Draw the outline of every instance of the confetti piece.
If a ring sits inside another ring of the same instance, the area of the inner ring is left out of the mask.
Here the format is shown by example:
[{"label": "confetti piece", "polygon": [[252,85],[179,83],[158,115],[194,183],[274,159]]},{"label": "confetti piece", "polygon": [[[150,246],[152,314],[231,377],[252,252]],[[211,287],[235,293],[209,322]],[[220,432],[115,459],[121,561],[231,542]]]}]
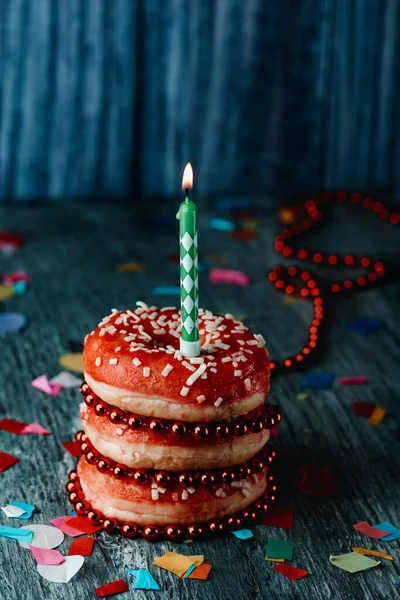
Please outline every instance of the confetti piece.
[{"label": "confetti piece", "polygon": [[135,578],[134,590],[146,589],[147,590],[161,590],[151,574],[148,570],[144,569],[133,570],[126,567],[125,571]]},{"label": "confetti piece", "polygon": [[357,401],[352,403],[352,409],[355,416],[360,417],[370,417],[374,410],[376,406],[375,404],[371,402]]},{"label": "confetti piece", "polygon": [[280,559],[265,557],[265,560],[270,562],[281,563],[285,562],[285,559]]},{"label": "confetti piece", "polygon": [[13,434],[20,435],[21,433],[27,425],[27,423],[21,422],[17,420],[7,418],[3,418],[5,419],[0,420],[0,430],[3,430]]},{"label": "confetti piece", "polygon": [[246,197],[242,197],[238,196],[239,197],[229,197],[217,200],[216,205],[217,209],[224,211],[239,210],[245,210],[252,206],[253,202],[250,198]]},{"label": "confetti piece", "polygon": [[38,423],[29,423],[31,424],[27,424],[21,432],[21,435],[33,434],[44,435],[50,435],[52,432],[48,430]]},{"label": "confetti piece", "polygon": [[57,550],[39,548],[31,545],[29,547],[37,563],[41,565],[58,565],[62,564],[65,560],[64,556]]},{"label": "confetti piece", "polygon": [[295,297],[297,296],[289,295],[285,295],[281,297],[281,301],[283,304],[290,305],[300,302],[300,298]]},{"label": "confetti piece", "polygon": [[154,557],[153,564],[159,567],[172,572],[180,577],[184,575],[189,568],[194,564],[198,566],[204,562],[204,556],[188,556],[173,552],[168,552],[163,555],[159,557]]},{"label": "confetti piece", "polygon": [[400,580],[399,580],[394,583],[396,584],[394,584],[397,590],[400,591]]},{"label": "confetti piece", "polygon": [[326,390],[330,388],[336,376],[332,373],[326,372],[313,372],[309,371],[304,374],[300,385],[301,389],[321,389]]},{"label": "confetti piece", "polygon": [[353,525],[354,529],[374,539],[380,539],[389,534],[389,532],[384,530],[380,530],[377,528],[372,526],[365,521],[357,524]]},{"label": "confetti piece", "polygon": [[256,238],[256,234],[254,231],[250,230],[241,230],[237,229],[237,230],[231,232],[231,238],[236,241],[250,241]]},{"label": "confetti piece", "polygon": [[294,547],[294,542],[283,540],[268,538],[268,543],[266,549],[265,558],[273,559],[277,559],[292,560]]},{"label": "confetti piece", "polygon": [[68,556],[73,555],[90,556],[92,554],[93,548],[95,541],[95,537],[83,537],[85,538],[76,539],[72,540],[72,542],[68,552]]},{"label": "confetti piece", "polygon": [[130,591],[124,579],[120,579],[109,583],[95,589],[95,592],[98,597],[106,597],[120,593]]},{"label": "confetti piece", "polygon": [[278,215],[278,217],[281,222],[282,223],[286,225],[290,225],[294,223],[296,220],[296,210],[292,207],[283,207],[279,210]]},{"label": "confetti piece", "polygon": [[346,327],[359,335],[366,336],[379,330],[383,326],[383,322],[377,319],[368,317],[361,317],[346,323]]},{"label": "confetti piece", "polygon": [[79,387],[82,383],[82,379],[75,376],[67,371],[62,371],[48,382],[53,385],[56,384],[62,386],[62,388],[67,388]]},{"label": "confetti piece", "polygon": [[208,275],[210,281],[214,283],[226,283],[235,284],[241,286],[246,286],[250,285],[250,277],[241,271],[231,269],[211,268]]},{"label": "confetti piece", "polygon": [[84,558],[80,556],[69,556],[71,557],[66,557],[63,563],[59,565],[37,565],[37,571],[43,578],[51,582],[60,583],[68,583],[81,568],[84,563]]},{"label": "confetti piece", "polygon": [[20,462],[20,459],[13,456],[5,452],[0,452],[0,472],[3,472],[15,465],[16,463]]},{"label": "confetti piece", "polygon": [[386,409],[383,408],[379,406],[376,406],[373,411],[368,420],[367,423],[373,426],[378,426],[382,421],[386,413]]},{"label": "confetti piece", "polygon": [[210,261],[216,263],[216,264],[225,265],[229,263],[229,261],[227,257],[222,255],[212,255],[207,258],[210,260]]},{"label": "confetti piece", "polygon": [[0,284],[0,300],[6,300],[14,296],[15,296],[15,291],[13,286],[11,285]]},{"label": "confetti piece", "polygon": [[59,358],[59,362],[61,366],[71,371],[81,373],[83,374],[84,370],[83,353],[72,353],[70,354],[65,354]]},{"label": "confetti piece", "polygon": [[119,272],[140,272],[144,271],[145,268],[143,264],[138,263],[123,263],[125,264],[120,264],[116,265],[115,269]]},{"label": "confetti piece", "polygon": [[234,535],[234,536],[241,540],[246,540],[253,537],[253,534],[251,530],[247,529],[241,529],[243,530],[238,530],[230,532]]},{"label": "confetti piece", "polygon": [[380,552],[374,550],[357,547],[352,547],[352,551],[360,554],[372,556],[389,560],[393,560],[393,558],[391,555]]},{"label": "confetti piece", "polygon": [[362,376],[359,376],[355,377],[350,377],[340,378],[338,382],[342,385],[361,385],[368,384],[369,382],[367,378]]},{"label": "confetti piece", "polygon": [[275,424],[270,430],[270,437],[277,437],[279,432],[279,428],[277,424]]},{"label": "confetti piece", "polygon": [[15,293],[15,295],[21,295],[25,293],[27,289],[27,283],[23,281],[19,281],[15,283],[12,286]]},{"label": "confetti piece", "polygon": [[178,286],[160,286],[152,288],[152,294],[158,296],[158,295],[175,296],[180,296],[180,287]]},{"label": "confetti piece", "polygon": [[70,441],[64,441],[66,442],[62,442],[63,447],[68,451],[71,456],[80,458],[81,454],[80,447],[80,442],[74,441],[76,442]]},{"label": "confetti piece", "polygon": [[202,580],[207,580],[207,579],[212,567],[212,565],[204,563],[197,567],[196,567],[188,577],[188,578]]},{"label": "confetti piece", "polygon": [[94,525],[82,517],[78,516],[76,517],[72,517],[68,520],[67,524],[71,527],[78,530],[82,533],[90,535],[102,529],[102,525]]},{"label": "confetti piece", "polygon": [[60,545],[64,539],[64,534],[57,528],[46,525],[39,525],[30,525],[21,527],[21,530],[29,530],[33,531],[33,539],[28,544],[23,541],[19,542],[22,547],[29,548],[29,544],[39,548],[48,549],[53,549]]},{"label": "confetti piece", "polygon": [[3,283],[7,285],[11,285],[15,283],[22,282],[29,283],[30,279],[26,272],[22,271],[17,271],[5,274],[4,273],[3,279]]},{"label": "confetti piece", "polygon": [[27,318],[23,314],[19,313],[2,313],[0,316],[0,333],[13,332],[17,332],[21,330],[27,323]]},{"label": "confetti piece", "polygon": [[18,501],[11,501],[10,504],[11,505],[19,509],[24,511],[25,512],[18,517],[21,519],[29,519],[32,515],[35,509],[36,509],[35,505],[33,505],[26,503]]},{"label": "confetti piece", "polygon": [[33,541],[32,540],[34,534],[32,526],[30,529],[24,527],[18,528],[0,525],[0,536],[15,540],[29,544]]},{"label": "confetti piece", "polygon": [[8,247],[21,248],[24,244],[24,238],[14,233],[10,232],[0,232],[0,248]]},{"label": "confetti piece", "polygon": [[318,496],[331,495],[337,490],[337,482],[335,477],[327,468],[314,465],[303,465],[297,473],[294,484],[296,488],[300,491],[308,495]]},{"label": "confetti piece", "polygon": [[296,581],[310,574],[307,570],[300,569],[295,567],[290,564],[285,562],[285,563],[280,564],[273,567],[275,571],[276,571],[291,580]]},{"label": "confetti piece", "polygon": [[187,578],[196,568],[196,565],[194,564],[192,564],[190,568],[182,575],[183,578]]},{"label": "confetti piece", "polygon": [[222,218],[212,218],[208,220],[208,227],[215,230],[229,232],[234,230],[235,226],[234,222],[228,219]]},{"label": "confetti piece", "polygon": [[364,555],[354,552],[338,555],[330,555],[329,562],[333,565],[350,573],[354,573],[372,568],[378,566],[380,563],[380,561],[376,561]]},{"label": "confetti piece", "polygon": [[390,542],[388,541],[393,541],[400,538],[400,529],[397,528],[389,522],[387,521],[384,522],[374,526],[378,529],[385,530],[389,531],[389,535],[385,536],[386,537],[381,538],[381,541]]},{"label": "confetti piece", "polygon": [[75,537],[83,535],[81,530],[69,524],[68,522],[75,517],[71,517],[70,515],[66,515],[54,519],[49,522],[62,532],[71,537]]},{"label": "confetti piece", "polygon": [[54,396],[58,396],[62,390],[62,386],[56,384],[54,385],[49,382],[46,375],[41,375],[32,381],[31,384],[34,388],[47,394]]},{"label": "confetti piece", "polygon": [[301,401],[305,400],[310,396],[306,393],[298,393],[296,396],[297,399]]},{"label": "confetti piece", "polygon": [[294,509],[289,509],[272,507],[268,511],[264,516],[262,522],[264,525],[277,527],[287,529],[293,528],[294,514]]},{"label": "confetti piece", "polygon": [[11,505],[7,505],[2,507],[1,508],[1,509],[6,516],[10,518],[17,518],[24,514],[25,512],[24,510],[16,506]]}]

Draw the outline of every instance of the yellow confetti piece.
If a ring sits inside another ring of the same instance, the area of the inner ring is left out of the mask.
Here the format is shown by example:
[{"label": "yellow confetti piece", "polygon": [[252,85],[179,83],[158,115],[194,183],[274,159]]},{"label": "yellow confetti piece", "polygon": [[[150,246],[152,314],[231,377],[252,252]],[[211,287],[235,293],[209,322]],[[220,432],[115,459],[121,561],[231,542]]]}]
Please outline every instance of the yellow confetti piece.
[{"label": "yellow confetti piece", "polygon": [[247,230],[255,231],[257,229],[257,225],[258,225],[257,221],[248,220],[246,221],[241,221],[241,225],[242,229]]},{"label": "yellow confetti piece", "polygon": [[222,255],[211,255],[210,257],[209,255],[209,260],[217,264],[219,264],[224,265],[229,263],[229,261],[227,257]]},{"label": "yellow confetti piece", "polygon": [[121,272],[141,272],[145,269],[144,265],[137,263],[125,263],[123,264],[118,264],[116,267],[116,271]]},{"label": "yellow confetti piece", "polygon": [[384,417],[386,413],[386,409],[383,408],[379,406],[376,406],[367,422],[369,424],[373,426],[377,426],[380,424]]},{"label": "yellow confetti piece", "polygon": [[153,558],[153,564],[159,567],[169,571],[175,574],[180,577],[195,563],[196,567],[201,565],[204,561],[204,555],[198,555],[188,556],[173,552],[167,552],[162,556]]},{"label": "yellow confetti piece", "polygon": [[290,305],[299,302],[299,300],[297,297],[290,295],[284,295],[281,300],[283,304]]},{"label": "yellow confetti piece", "polygon": [[265,557],[265,560],[268,561],[272,562],[281,563],[285,562],[285,559],[281,559],[271,558]]},{"label": "yellow confetti piece", "polygon": [[353,547],[352,550],[354,552],[365,555],[375,556],[380,558],[389,560],[393,560],[392,556],[381,552],[369,549],[361,548],[357,547]]},{"label": "yellow confetti piece", "polygon": [[302,401],[308,398],[308,394],[306,393],[298,393],[296,397],[298,400]]},{"label": "yellow confetti piece", "polygon": [[12,285],[0,284],[0,300],[6,300],[14,296],[15,296],[15,294],[14,289]]},{"label": "yellow confetti piece", "polygon": [[59,358],[59,364],[65,368],[71,371],[79,373],[84,373],[84,368],[83,353],[72,353],[70,354],[65,354]]}]

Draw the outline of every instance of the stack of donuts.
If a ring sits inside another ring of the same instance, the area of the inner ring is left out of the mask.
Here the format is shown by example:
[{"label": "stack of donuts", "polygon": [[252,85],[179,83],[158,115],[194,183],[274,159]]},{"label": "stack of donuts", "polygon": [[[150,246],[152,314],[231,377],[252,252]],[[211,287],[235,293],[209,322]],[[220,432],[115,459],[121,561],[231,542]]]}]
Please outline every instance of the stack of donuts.
[{"label": "stack of donuts", "polygon": [[174,308],[158,308],[139,302],[136,310],[123,312],[114,310],[86,337],[84,350],[85,380],[81,388],[84,400],[80,407],[83,430],[76,435],[82,454],[76,471],[71,472],[67,489],[78,513],[108,531],[119,531],[127,537],[141,535],[152,541],[164,535],[173,540],[210,534],[241,527],[258,519],[274,499],[275,486],[269,468],[275,453],[266,447],[270,429],[282,418],[276,406],[264,404],[270,385],[269,359],[262,336],[253,334],[230,314],[223,316],[199,310],[199,331],[202,347],[200,356],[186,359],[179,350],[180,330],[180,313]]}]

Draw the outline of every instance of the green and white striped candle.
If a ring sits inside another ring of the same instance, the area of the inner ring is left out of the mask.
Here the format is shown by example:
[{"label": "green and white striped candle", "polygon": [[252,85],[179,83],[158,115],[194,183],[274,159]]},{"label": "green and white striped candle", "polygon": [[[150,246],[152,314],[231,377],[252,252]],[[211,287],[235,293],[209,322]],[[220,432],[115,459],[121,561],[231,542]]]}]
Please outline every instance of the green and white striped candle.
[{"label": "green and white striped candle", "polygon": [[181,300],[181,320],[182,324],[180,344],[180,351],[186,357],[194,357],[199,355],[201,350],[198,326],[198,251],[197,228],[197,211],[196,204],[189,199],[189,190],[193,185],[193,172],[190,162],[185,166],[182,182],[182,188],[185,192],[186,196],[180,207],[178,215],[180,226],[180,278]]}]

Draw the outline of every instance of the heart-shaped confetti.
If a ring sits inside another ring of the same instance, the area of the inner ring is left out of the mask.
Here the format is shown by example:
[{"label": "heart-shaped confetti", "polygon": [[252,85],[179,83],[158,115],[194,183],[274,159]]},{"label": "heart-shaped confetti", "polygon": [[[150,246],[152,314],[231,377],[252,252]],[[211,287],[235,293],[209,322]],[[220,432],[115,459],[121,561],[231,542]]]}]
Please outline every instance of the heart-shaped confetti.
[{"label": "heart-shaped confetti", "polygon": [[67,556],[62,564],[58,565],[47,565],[37,564],[37,570],[42,577],[50,582],[59,583],[68,583],[81,568],[84,563],[84,557],[77,555],[72,556]]},{"label": "heart-shaped confetti", "polygon": [[22,547],[29,548],[29,545],[32,545],[39,548],[47,549],[51,549],[55,548],[61,544],[64,540],[64,536],[63,532],[56,528],[48,525],[30,525],[20,528],[23,529],[27,529],[33,531],[34,535],[32,541],[28,544],[23,542],[19,542]]}]

